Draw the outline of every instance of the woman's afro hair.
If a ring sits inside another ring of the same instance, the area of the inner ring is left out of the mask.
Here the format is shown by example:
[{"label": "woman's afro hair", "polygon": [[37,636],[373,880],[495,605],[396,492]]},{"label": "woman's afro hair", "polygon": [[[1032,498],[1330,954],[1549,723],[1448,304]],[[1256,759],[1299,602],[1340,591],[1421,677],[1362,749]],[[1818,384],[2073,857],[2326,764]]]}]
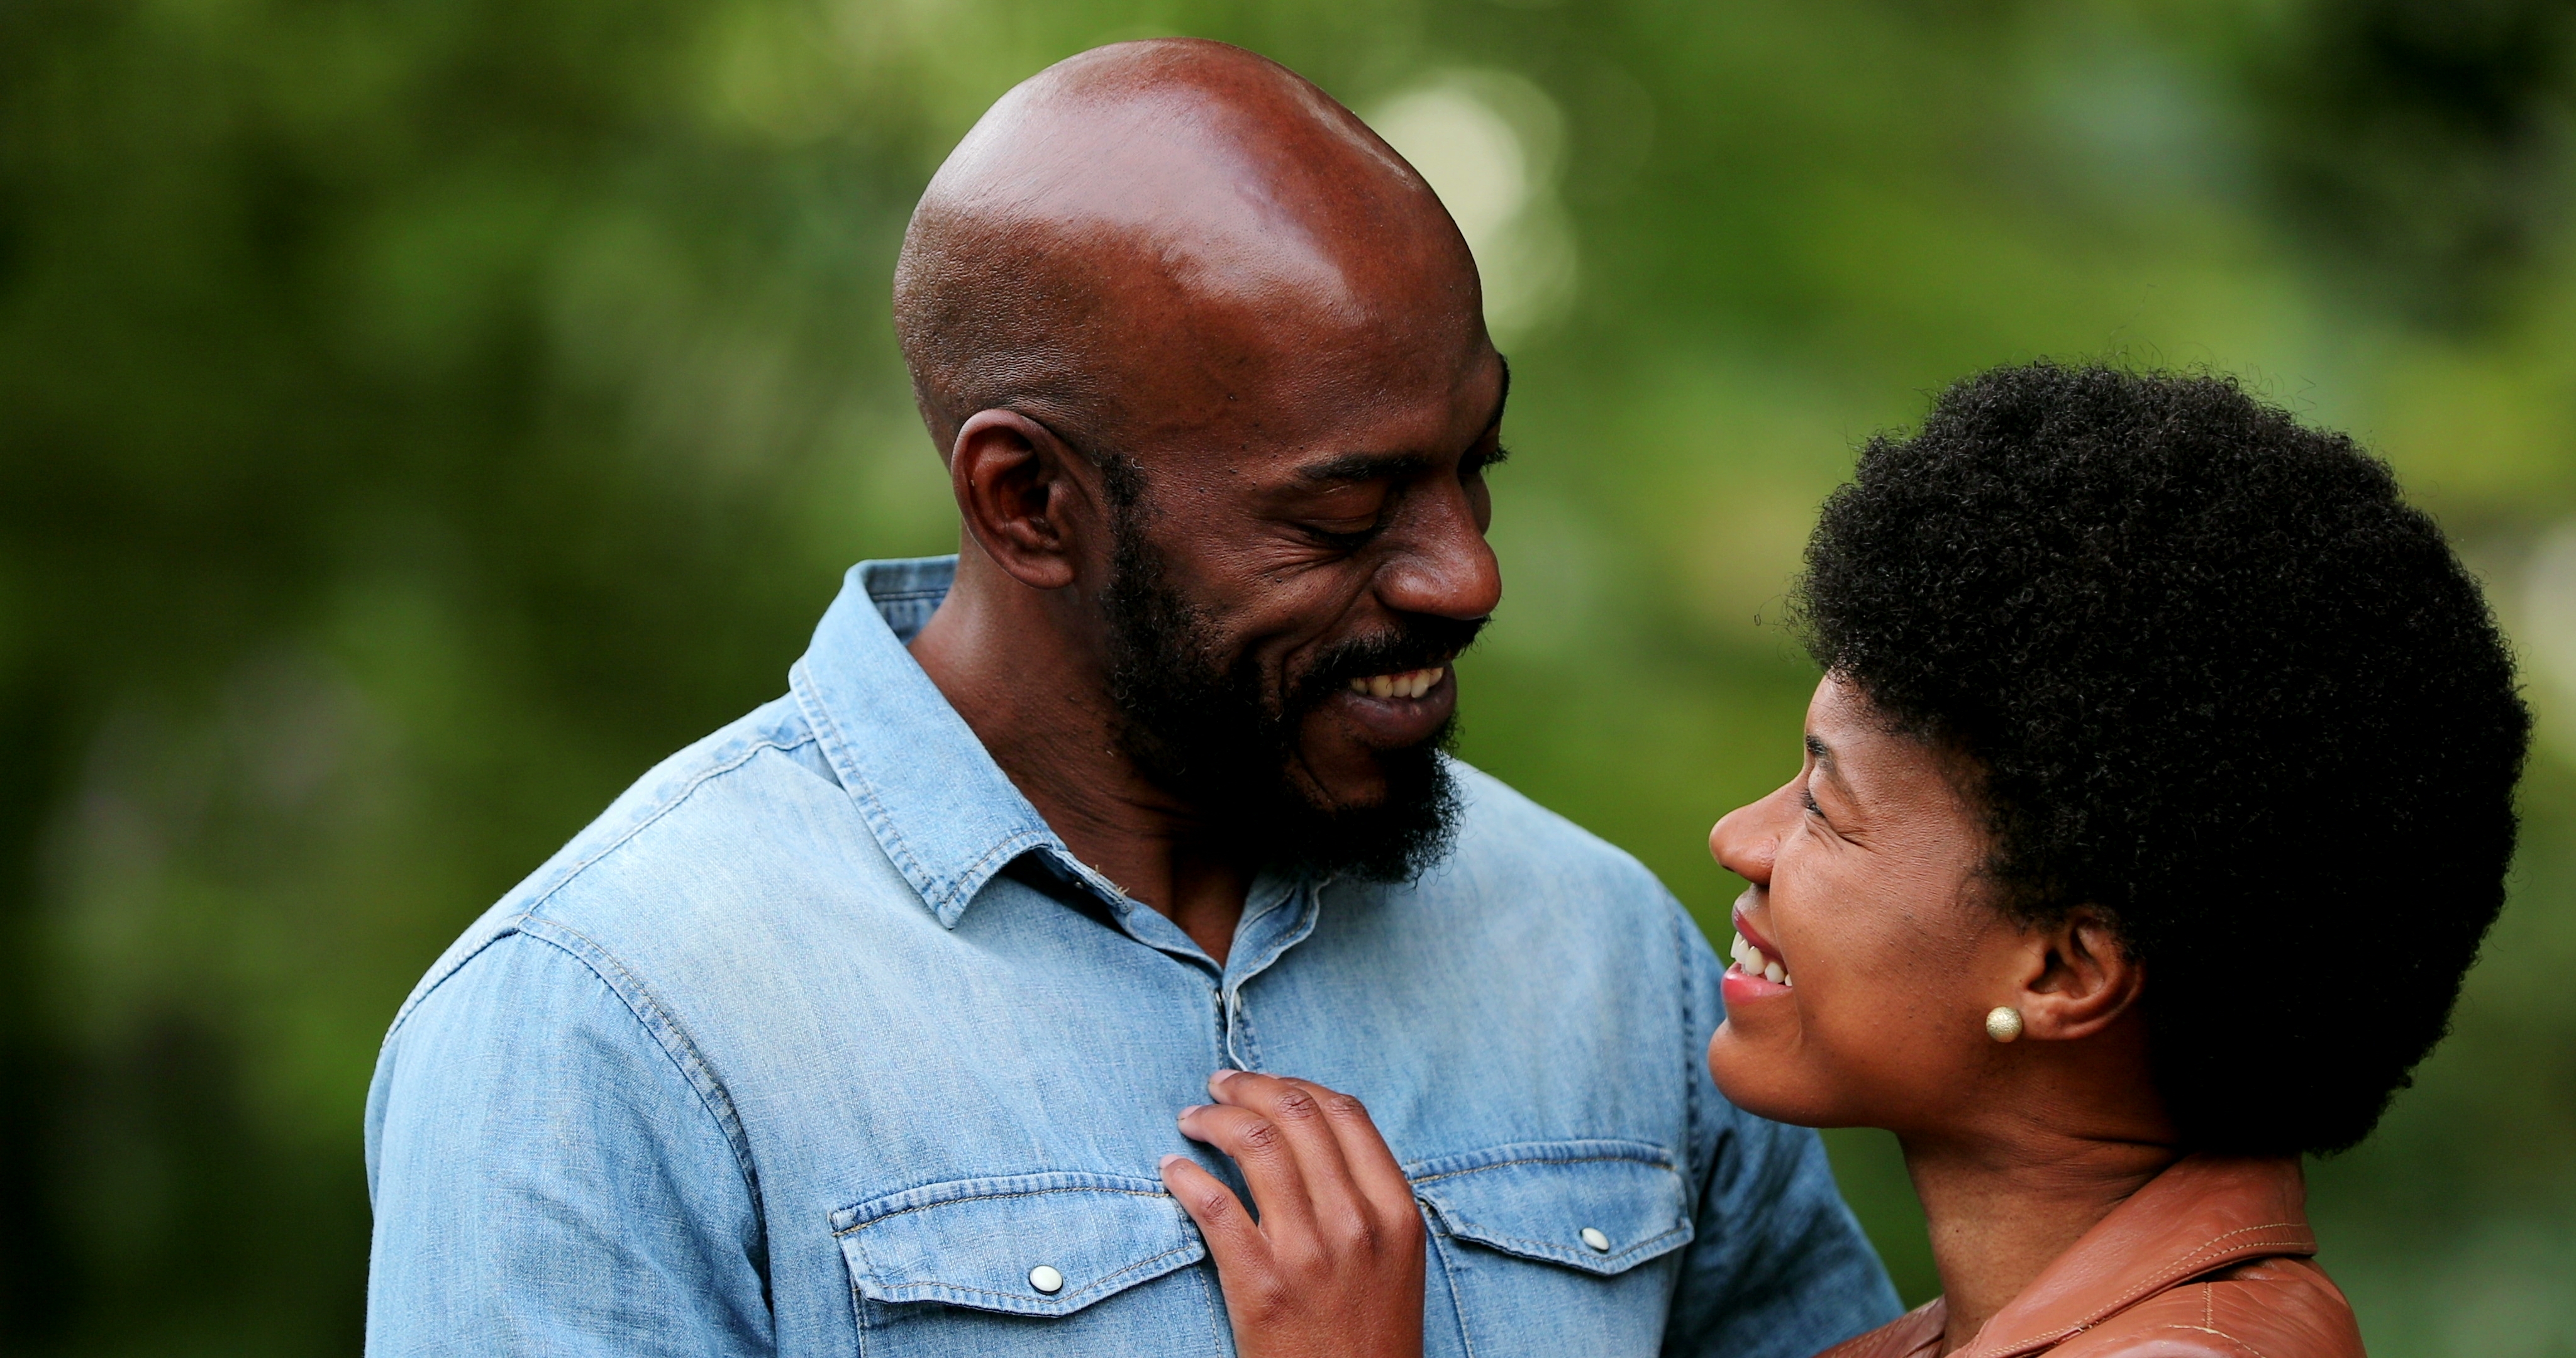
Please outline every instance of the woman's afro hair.
[{"label": "woman's afro hair", "polygon": [[2188,1147],[2247,1153],[2328,1152],[2359,1142],[2444,1031],[2463,978],[2500,907],[2517,828],[2512,799],[2530,731],[2507,648],[2481,593],[2429,516],[2403,502],[2390,470],[2344,435],[2305,428],[2227,379],[2040,363],[1985,372],[1944,392],[1918,434],[1875,439],[1821,512],[1794,611],[1818,663],[1857,686],[1896,728],[1967,756],[1995,844],[1988,871],[2005,912],[2035,922],[2088,902],[2104,910],[2147,978],[2143,1001],[2156,1081]]}]

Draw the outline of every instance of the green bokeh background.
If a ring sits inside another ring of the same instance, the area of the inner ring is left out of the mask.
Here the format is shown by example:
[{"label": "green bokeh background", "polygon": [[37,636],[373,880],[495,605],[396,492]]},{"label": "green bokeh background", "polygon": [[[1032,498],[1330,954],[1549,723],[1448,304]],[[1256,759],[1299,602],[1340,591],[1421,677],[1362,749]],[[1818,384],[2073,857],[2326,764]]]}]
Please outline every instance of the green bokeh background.
[{"label": "green bokeh background", "polygon": [[[368,1228],[357,1125],[374,1047],[400,995],[453,933],[657,757],[774,693],[848,561],[947,550],[955,523],[896,361],[886,314],[889,268],[908,208],[939,159],[993,96],[1055,58],[1115,38],[1182,32],[1240,41],[1303,70],[1413,152],[1471,229],[1518,378],[1495,526],[1510,598],[1464,675],[1467,755],[1644,858],[1710,923],[1737,889],[1700,847],[1710,821],[1789,772],[1810,669],[1772,624],[1813,508],[1868,433],[1914,420],[1939,384],[1982,365],[2049,354],[2216,368],[2378,447],[2463,543],[2522,649],[2542,726],[2514,895],[2446,1042],[2372,1142],[2312,1172],[2326,1254],[2380,1355],[2576,1355],[2576,263],[2568,202],[2576,5],[2528,0],[1273,0],[0,0],[0,1352],[327,1355],[357,1348]],[[1932,1287],[1910,1195],[1883,1137],[1835,1133],[1837,1166],[1910,1298]],[[2246,986],[2299,958],[2243,958]]]}]

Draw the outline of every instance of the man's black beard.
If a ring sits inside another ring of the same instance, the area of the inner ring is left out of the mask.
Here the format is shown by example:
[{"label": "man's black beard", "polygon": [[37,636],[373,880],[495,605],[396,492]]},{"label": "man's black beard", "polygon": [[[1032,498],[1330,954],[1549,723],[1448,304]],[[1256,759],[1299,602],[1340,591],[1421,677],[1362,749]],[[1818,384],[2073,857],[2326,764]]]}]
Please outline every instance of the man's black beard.
[{"label": "man's black beard", "polygon": [[1179,595],[1130,502],[1117,505],[1112,578],[1104,599],[1111,648],[1110,695],[1120,717],[1120,747],[1154,783],[1189,806],[1215,850],[1263,868],[1322,876],[1346,873],[1381,881],[1410,881],[1446,853],[1454,833],[1459,796],[1443,755],[1453,737],[1454,716],[1424,742],[1375,755],[1386,792],[1381,802],[1358,806],[1318,805],[1293,776],[1304,718],[1356,678],[1446,664],[1474,638],[1482,623],[1409,615],[1400,630],[1343,643],[1322,654],[1274,708],[1250,651],[1227,665],[1205,616]]}]

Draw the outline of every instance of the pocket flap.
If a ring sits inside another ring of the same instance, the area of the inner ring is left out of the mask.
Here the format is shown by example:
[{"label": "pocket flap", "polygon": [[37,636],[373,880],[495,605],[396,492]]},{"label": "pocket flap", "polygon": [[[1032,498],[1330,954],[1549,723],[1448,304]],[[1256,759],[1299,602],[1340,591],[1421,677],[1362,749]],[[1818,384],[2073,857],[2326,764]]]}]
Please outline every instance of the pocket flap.
[{"label": "pocket flap", "polygon": [[1064,1316],[1138,1283],[1172,1272],[1204,1258],[1204,1246],[1179,1206],[1157,1180],[1089,1173],[1064,1172],[945,1182],[836,1210],[831,1219],[854,1285],[867,1298],[885,1302],[939,1302],[987,1311],[1036,1316]]},{"label": "pocket flap", "polygon": [[1523,1258],[1542,1260],[1602,1275],[1615,1274],[1687,1244],[1695,1234],[1683,1179],[1663,1147],[1623,1141],[1569,1141],[1505,1146],[1409,1167],[1415,1190],[1451,1236]]}]

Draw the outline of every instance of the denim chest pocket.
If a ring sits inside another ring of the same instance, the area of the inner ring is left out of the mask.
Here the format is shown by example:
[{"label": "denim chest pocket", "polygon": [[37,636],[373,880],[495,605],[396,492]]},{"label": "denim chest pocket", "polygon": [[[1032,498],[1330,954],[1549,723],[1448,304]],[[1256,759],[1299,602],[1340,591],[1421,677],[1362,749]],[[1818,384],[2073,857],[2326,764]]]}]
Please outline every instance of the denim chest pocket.
[{"label": "denim chest pocket", "polygon": [[1204,1245],[1158,1180],[1096,1173],[1057,1172],[945,1182],[871,1200],[833,1213],[832,1223],[849,1276],[865,1354],[1105,1354],[1131,1352],[1140,1339],[1175,1354],[1223,1353],[1221,1303],[1196,1271],[1170,1277],[1205,1257]]},{"label": "denim chest pocket", "polygon": [[1695,1235],[1687,1184],[1665,1147],[1627,1141],[1579,1140],[1504,1146],[1408,1167],[1410,1179],[1430,1218],[1439,1271],[1432,1289],[1447,1285],[1467,1351],[1484,1358],[1525,1353],[1654,1354],[1658,1349],[1675,1256]]}]

